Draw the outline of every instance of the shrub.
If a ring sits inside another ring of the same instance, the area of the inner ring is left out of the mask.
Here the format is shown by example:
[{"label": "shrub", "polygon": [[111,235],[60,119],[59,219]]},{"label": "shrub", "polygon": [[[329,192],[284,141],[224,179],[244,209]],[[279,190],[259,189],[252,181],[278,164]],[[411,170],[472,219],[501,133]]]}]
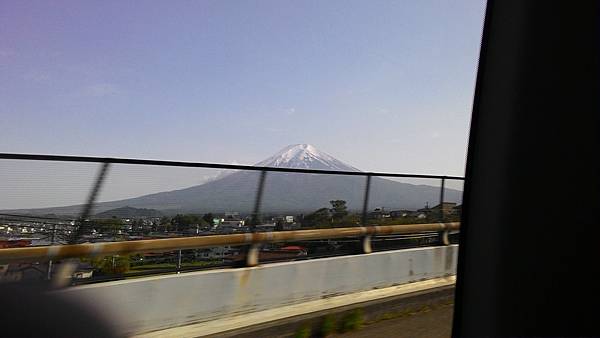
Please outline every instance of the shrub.
[{"label": "shrub", "polygon": [[335,331],[336,324],[335,319],[333,315],[327,315],[323,318],[323,322],[321,323],[320,332],[319,332],[321,337],[326,337],[334,333]]},{"label": "shrub", "polygon": [[130,259],[129,255],[117,255],[113,256],[106,256],[102,258],[98,259],[93,259],[91,262],[92,266],[98,269],[105,274],[121,274],[129,271],[130,267]]},{"label": "shrub", "polygon": [[358,329],[363,326],[364,320],[364,315],[362,309],[356,309],[351,312],[342,318],[340,328],[340,332],[347,332],[352,331]]},{"label": "shrub", "polygon": [[295,338],[309,338],[311,334],[311,329],[309,325],[307,324],[305,324],[296,331]]}]

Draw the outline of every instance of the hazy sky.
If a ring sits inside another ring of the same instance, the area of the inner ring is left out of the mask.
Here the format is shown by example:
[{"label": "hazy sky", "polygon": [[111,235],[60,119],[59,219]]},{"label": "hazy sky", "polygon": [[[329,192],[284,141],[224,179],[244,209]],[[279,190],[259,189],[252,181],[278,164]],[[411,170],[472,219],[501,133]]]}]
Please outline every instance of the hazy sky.
[{"label": "hazy sky", "polygon": [[266,158],[290,143],[308,143],[362,170],[377,171],[463,175],[468,132],[485,5],[484,1],[53,1],[4,1],[0,1],[0,151],[128,157],[252,164]]}]

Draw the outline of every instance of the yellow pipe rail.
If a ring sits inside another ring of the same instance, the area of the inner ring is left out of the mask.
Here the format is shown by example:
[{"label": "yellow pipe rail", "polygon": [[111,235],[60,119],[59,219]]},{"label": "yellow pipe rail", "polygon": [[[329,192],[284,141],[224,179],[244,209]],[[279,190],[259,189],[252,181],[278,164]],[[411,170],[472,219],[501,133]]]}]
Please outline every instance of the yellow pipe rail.
[{"label": "yellow pipe rail", "polygon": [[361,237],[391,234],[407,234],[430,231],[446,232],[452,230],[457,230],[461,227],[459,221],[449,223],[439,223],[373,226],[336,228],[249,233],[158,239],[112,242],[88,243],[81,244],[15,248],[0,249],[0,263],[50,260],[83,257],[152,252],[161,252],[177,250],[215,247],[227,245],[242,245],[303,240],[326,239],[349,237]]}]

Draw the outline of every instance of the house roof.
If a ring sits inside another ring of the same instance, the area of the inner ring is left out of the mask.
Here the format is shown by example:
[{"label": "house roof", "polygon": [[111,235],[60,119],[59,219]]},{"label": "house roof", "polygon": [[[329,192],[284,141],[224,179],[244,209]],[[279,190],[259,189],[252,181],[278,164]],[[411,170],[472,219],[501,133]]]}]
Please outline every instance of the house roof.
[{"label": "house roof", "polygon": [[280,250],[284,250],[295,251],[305,250],[305,248],[300,246],[287,246],[280,248]]},{"label": "house roof", "polygon": [[444,207],[452,207],[456,206],[456,203],[454,202],[444,202],[441,204],[439,204],[435,206],[432,208],[431,209],[441,208],[440,207],[442,204],[443,206]]}]

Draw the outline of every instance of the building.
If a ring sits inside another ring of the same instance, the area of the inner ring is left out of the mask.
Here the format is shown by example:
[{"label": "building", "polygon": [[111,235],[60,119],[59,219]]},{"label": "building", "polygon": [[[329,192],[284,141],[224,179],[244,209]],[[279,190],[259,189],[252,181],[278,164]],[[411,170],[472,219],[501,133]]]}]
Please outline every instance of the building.
[{"label": "building", "polygon": [[418,209],[417,208],[417,213],[423,213],[427,214],[431,212],[431,209],[429,208],[429,204],[427,201],[426,204],[424,208]]},{"label": "building", "polygon": [[388,218],[390,217],[390,213],[389,213],[382,207],[378,207],[373,210],[373,211],[369,213],[369,218],[373,219],[377,219]]},{"label": "building", "polygon": [[216,259],[228,257],[239,253],[240,249],[235,247],[227,246],[221,247],[216,247],[205,249],[197,250],[196,254],[196,258],[207,259]]},{"label": "building", "polygon": [[453,208],[456,207],[457,204],[453,202],[444,202],[442,203],[437,205],[430,209],[432,210],[430,211],[437,215],[441,214],[439,213],[442,212],[444,216],[448,216],[449,215],[453,212]]},{"label": "building", "polygon": [[452,210],[451,214],[457,216],[461,216],[462,212],[462,204],[460,205],[456,205],[456,206],[452,208]]},{"label": "building", "polygon": [[276,223],[262,223],[260,224],[256,224],[254,227],[255,231],[260,232],[267,232],[274,231],[276,227]]},{"label": "building", "polygon": [[452,215],[454,211],[453,207],[456,207],[456,203],[452,202],[444,202],[431,208],[429,208],[427,203],[425,208],[419,209],[417,211],[416,217],[421,218],[429,217],[440,218],[440,216],[446,217]]},{"label": "building", "polygon": [[225,212],[224,217],[225,220],[241,220],[239,212]]},{"label": "building", "polygon": [[241,219],[239,213],[237,212],[225,212],[224,217],[220,220],[219,225],[219,227],[224,228],[239,228],[244,226],[245,224],[245,220]]},{"label": "building", "polygon": [[394,210],[389,212],[390,216],[390,217],[395,218],[407,217],[411,216],[414,212],[415,211],[407,210]]},{"label": "building", "polygon": [[298,226],[295,221],[295,220],[294,216],[287,215],[289,216],[276,216],[271,218],[271,222],[276,225],[275,226],[274,230],[278,231],[285,230],[291,230],[297,228]]},{"label": "building", "polygon": [[92,278],[95,269],[90,263],[86,263],[80,262],[75,272],[73,272],[72,277],[72,278],[77,279],[85,279]]}]

